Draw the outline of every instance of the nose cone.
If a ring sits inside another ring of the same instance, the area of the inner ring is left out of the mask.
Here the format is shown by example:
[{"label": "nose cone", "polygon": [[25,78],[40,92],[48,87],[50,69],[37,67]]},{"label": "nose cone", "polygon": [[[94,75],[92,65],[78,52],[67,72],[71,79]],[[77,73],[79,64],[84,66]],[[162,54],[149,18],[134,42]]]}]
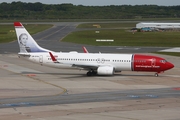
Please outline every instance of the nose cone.
[{"label": "nose cone", "polygon": [[167,70],[172,69],[174,66],[172,63],[168,62],[167,63]]}]

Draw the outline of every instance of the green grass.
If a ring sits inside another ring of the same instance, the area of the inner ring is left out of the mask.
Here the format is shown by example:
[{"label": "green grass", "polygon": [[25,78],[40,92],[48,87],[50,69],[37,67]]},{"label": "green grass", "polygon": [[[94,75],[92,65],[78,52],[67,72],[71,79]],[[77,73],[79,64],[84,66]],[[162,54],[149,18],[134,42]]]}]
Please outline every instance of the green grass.
[{"label": "green grass", "polygon": [[153,53],[166,55],[176,56],[180,57],[180,52],[155,52]]},{"label": "green grass", "polygon": [[114,22],[116,23],[87,23],[78,25],[77,28],[97,28],[97,27],[93,25],[98,25],[102,28],[127,28],[132,27],[130,28],[136,27],[136,24],[137,22],[132,23],[134,22],[129,23],[125,22],[126,23],[120,23],[116,22],[118,23]]},{"label": "green grass", "polygon": [[[95,30],[78,31],[76,32],[71,33],[63,39],[63,41],[76,43],[93,45],[102,46],[151,46],[158,47],[176,47],[180,45],[180,32],[138,32],[134,34],[133,34],[127,30],[121,29],[105,29],[107,30],[102,29],[101,28],[100,33],[95,33]],[[114,39],[114,42],[96,42],[96,39]]]},{"label": "green grass", "polygon": [[[114,21],[118,21],[116,22],[121,21],[168,21],[166,20],[172,21],[176,21],[180,19],[178,18],[137,18],[133,19],[37,19],[39,20],[35,19],[16,19],[16,21],[25,22],[103,22]],[[2,19],[1,18],[0,23],[8,23],[6,22],[10,23],[14,22],[14,19]]]},{"label": "green grass", "polygon": [[[16,34],[14,28],[14,26],[12,25],[0,25],[0,43],[4,43],[9,42],[16,40],[17,40]],[[24,25],[24,26],[28,31],[30,34],[35,34],[39,32],[49,28],[53,26],[52,25],[48,25],[36,24],[27,24],[29,25]]]}]

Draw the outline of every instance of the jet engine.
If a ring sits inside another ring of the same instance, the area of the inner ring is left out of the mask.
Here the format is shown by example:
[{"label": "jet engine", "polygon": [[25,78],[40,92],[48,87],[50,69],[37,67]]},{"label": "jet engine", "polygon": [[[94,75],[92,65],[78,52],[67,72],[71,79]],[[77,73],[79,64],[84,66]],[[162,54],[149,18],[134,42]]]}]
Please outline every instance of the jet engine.
[{"label": "jet engine", "polygon": [[98,75],[113,75],[114,73],[114,67],[110,66],[100,66],[102,67],[98,67],[97,72]]}]

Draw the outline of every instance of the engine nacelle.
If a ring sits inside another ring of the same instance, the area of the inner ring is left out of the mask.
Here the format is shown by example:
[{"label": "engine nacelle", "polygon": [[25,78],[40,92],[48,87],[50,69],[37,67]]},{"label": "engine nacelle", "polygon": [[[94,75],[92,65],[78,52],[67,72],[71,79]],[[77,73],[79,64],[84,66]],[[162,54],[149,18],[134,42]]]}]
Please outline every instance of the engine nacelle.
[{"label": "engine nacelle", "polygon": [[114,67],[108,66],[100,66],[102,67],[98,67],[97,72],[98,75],[113,75],[114,73]]}]

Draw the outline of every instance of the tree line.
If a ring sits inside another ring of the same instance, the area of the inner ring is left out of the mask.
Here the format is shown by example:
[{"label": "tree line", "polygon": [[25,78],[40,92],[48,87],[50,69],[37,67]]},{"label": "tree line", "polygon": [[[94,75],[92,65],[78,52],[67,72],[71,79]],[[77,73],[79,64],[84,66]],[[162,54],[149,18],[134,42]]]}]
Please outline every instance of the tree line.
[{"label": "tree line", "polygon": [[145,18],[179,18],[180,16],[180,5],[174,6],[167,6],[147,5],[133,5],[135,6],[129,5],[120,5],[100,6],[85,6],[81,5],[65,4],[43,4],[39,2],[34,3],[16,2],[9,3],[3,2],[4,3],[0,3],[0,19],[124,19]]}]

